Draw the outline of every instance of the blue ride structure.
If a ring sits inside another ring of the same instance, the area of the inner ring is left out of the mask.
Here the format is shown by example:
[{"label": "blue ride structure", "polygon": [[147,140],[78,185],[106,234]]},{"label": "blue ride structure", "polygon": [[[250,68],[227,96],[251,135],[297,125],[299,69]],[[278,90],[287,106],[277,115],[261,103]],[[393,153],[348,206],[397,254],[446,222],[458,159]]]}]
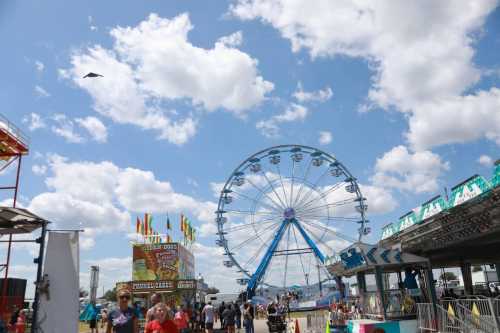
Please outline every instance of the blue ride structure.
[{"label": "blue ride structure", "polygon": [[225,256],[224,265],[230,268],[236,268],[240,276],[236,282],[247,287],[247,296],[253,296],[260,285],[286,291],[295,285],[308,286],[317,284],[321,290],[321,283],[332,278],[324,267],[325,261],[337,255],[337,251],[354,242],[359,241],[370,232],[366,215],[368,206],[355,177],[351,173],[336,157],[316,148],[300,145],[280,145],[257,152],[240,163],[221,187],[218,207],[216,212],[217,236],[216,244],[222,248]]}]

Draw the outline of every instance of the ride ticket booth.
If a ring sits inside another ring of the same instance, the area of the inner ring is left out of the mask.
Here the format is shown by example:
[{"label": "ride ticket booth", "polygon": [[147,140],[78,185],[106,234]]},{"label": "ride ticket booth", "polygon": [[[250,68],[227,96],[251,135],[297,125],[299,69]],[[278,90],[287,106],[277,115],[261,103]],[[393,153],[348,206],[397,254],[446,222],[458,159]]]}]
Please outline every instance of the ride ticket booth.
[{"label": "ride ticket booth", "polygon": [[[400,333],[417,332],[417,322],[416,318],[418,302],[426,302],[435,304],[436,298],[432,270],[428,259],[408,253],[404,253],[396,249],[390,249],[364,243],[357,242],[343,250],[333,263],[326,267],[333,276],[356,277],[362,319],[355,319],[349,320],[347,326],[348,332],[353,333],[363,332],[368,333],[382,330],[387,333]],[[367,283],[368,277],[375,281],[374,285]]]}]

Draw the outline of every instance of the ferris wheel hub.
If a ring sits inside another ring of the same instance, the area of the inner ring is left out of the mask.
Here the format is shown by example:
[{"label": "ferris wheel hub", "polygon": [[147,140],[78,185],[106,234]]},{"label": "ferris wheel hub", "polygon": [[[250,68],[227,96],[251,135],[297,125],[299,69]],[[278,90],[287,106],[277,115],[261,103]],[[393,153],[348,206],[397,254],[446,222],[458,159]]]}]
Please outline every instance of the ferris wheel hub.
[{"label": "ferris wheel hub", "polygon": [[283,215],[286,220],[294,219],[295,217],[295,210],[293,208],[289,207],[290,208],[286,208]]}]

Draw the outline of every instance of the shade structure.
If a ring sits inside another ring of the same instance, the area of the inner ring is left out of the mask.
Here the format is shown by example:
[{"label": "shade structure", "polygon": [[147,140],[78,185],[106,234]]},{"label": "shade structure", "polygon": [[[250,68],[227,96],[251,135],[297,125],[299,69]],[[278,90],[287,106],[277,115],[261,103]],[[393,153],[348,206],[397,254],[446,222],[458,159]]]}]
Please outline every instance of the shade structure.
[{"label": "shade structure", "polygon": [[45,224],[50,222],[36,215],[25,209],[21,208],[3,207],[3,205],[0,209],[0,235],[13,234],[21,234],[30,233],[41,227]]}]

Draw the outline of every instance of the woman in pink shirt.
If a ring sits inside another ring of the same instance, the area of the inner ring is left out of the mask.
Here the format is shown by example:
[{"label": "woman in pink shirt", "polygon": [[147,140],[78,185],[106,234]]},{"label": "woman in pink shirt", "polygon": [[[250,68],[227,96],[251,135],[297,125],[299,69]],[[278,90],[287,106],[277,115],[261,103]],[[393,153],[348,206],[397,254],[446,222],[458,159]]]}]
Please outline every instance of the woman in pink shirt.
[{"label": "woman in pink shirt", "polygon": [[186,333],[189,326],[189,318],[187,312],[180,306],[179,305],[177,312],[176,312],[174,317],[174,321],[177,327],[181,333]]}]

